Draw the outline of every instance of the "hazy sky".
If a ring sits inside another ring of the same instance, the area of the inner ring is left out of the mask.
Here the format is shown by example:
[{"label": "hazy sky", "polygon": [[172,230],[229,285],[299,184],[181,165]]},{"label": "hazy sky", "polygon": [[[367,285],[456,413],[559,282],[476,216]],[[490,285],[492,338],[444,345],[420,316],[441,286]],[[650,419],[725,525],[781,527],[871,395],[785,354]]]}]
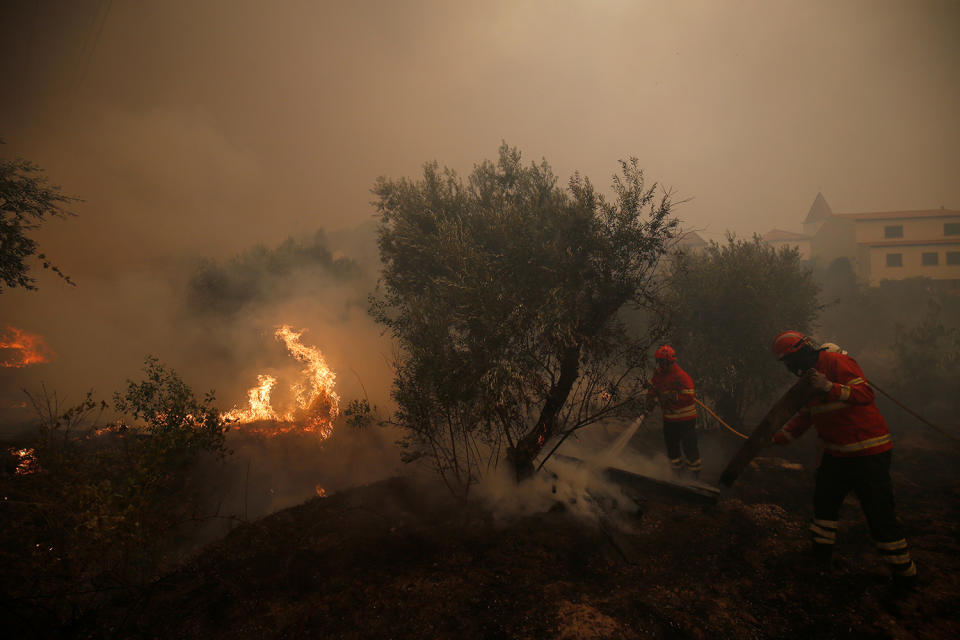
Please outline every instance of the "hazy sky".
[{"label": "hazy sky", "polygon": [[479,2],[381,0],[371,2],[202,0],[151,2],[123,0],[4,0],[0,13],[1,133],[9,143],[3,151],[35,159],[68,192],[84,199],[77,220],[51,225],[42,238],[71,272],[87,269],[89,261],[142,260],[167,250],[215,245],[227,252],[294,233],[353,225],[371,214],[369,189],[377,175],[414,175],[428,159],[468,172],[475,161],[494,156],[501,139],[519,148],[529,161],[545,157],[564,180],[577,168],[604,187],[619,158],[636,155],[649,176],[693,200],[677,210],[690,227],[744,233],[797,225],[820,189],[836,212],[960,206],[960,2],[948,1],[720,1],[566,0]]},{"label": "hazy sky", "polygon": [[[370,219],[370,188],[377,176],[413,176],[433,158],[466,174],[481,159],[494,157],[502,139],[521,150],[528,161],[546,158],[564,181],[576,169],[606,187],[619,159],[637,155],[648,176],[692,200],[677,209],[687,228],[706,229],[707,239],[720,239],[727,228],[743,235],[776,227],[796,230],[819,190],[837,212],[960,207],[960,3],[955,0],[675,0],[411,1],[93,0],[3,0],[0,8],[0,134],[8,143],[0,151],[39,162],[66,193],[85,199],[74,207],[79,217],[47,224],[39,239],[62,269],[121,309],[134,284],[115,289],[91,281],[131,270],[147,272],[177,255],[232,255],[258,241],[270,245],[290,235],[352,226]],[[48,315],[66,287],[46,278],[37,294],[0,295],[0,306],[20,305]]]}]

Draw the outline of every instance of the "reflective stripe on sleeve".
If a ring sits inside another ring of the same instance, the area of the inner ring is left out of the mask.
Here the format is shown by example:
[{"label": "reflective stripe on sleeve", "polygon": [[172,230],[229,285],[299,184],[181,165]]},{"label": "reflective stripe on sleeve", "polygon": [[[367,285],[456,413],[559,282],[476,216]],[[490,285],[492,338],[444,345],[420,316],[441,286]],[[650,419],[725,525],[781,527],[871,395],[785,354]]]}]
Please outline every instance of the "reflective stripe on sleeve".
[{"label": "reflective stripe on sleeve", "polygon": [[840,392],[839,399],[841,402],[845,401],[849,398],[851,391],[849,386],[841,384],[837,384],[840,388]]}]

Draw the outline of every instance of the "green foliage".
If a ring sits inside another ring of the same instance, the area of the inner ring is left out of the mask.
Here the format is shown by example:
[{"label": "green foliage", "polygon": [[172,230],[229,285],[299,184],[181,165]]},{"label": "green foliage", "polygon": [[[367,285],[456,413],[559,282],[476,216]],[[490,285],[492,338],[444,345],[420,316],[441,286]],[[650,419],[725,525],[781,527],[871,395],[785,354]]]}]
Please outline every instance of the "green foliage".
[{"label": "green foliage", "polygon": [[51,270],[69,284],[75,284],[59,268],[52,264],[45,254],[39,252],[37,242],[29,236],[49,217],[63,217],[71,214],[61,206],[77,200],[61,193],[59,187],[49,185],[40,174],[42,169],[27,160],[16,158],[11,160],[0,159],[0,294],[4,287],[11,288],[19,287],[30,290],[36,289],[34,278],[30,276],[29,259],[36,256],[43,268]]},{"label": "green foliage", "polygon": [[308,240],[299,242],[289,238],[273,249],[257,246],[225,262],[206,260],[201,263],[191,278],[188,288],[188,304],[197,311],[222,315],[230,315],[253,303],[275,300],[322,284],[324,280],[343,281],[356,280],[360,275],[360,268],[353,260],[333,255],[327,246],[326,236],[323,231],[319,231]]},{"label": "green foliage", "polygon": [[374,189],[380,219],[379,244],[383,266],[380,294],[372,299],[371,312],[399,342],[393,395],[399,405],[395,420],[410,433],[404,443],[414,457],[425,450],[454,488],[466,488],[479,475],[482,464],[495,464],[506,445],[530,461],[544,441],[561,428],[584,424],[621,409],[638,394],[636,370],[650,337],[630,335],[617,315],[628,306],[650,307],[656,298],[651,275],[677,228],[667,192],[657,198],[657,185],[646,186],[636,160],[621,163],[621,173],[613,182],[615,199],[610,203],[584,178],[576,174],[564,191],[546,162],[523,166],[518,150],[502,145],[497,162],[483,161],[464,182],[451,170],[427,163],[421,181],[378,179]]},{"label": "green foliage", "polygon": [[820,309],[817,286],[808,270],[803,267],[797,249],[782,248],[778,250],[763,244],[756,235],[749,241],[729,236],[725,244],[712,243],[700,253],[679,253],[668,274],[671,294],[671,339],[683,366],[693,377],[699,394],[712,400],[720,415],[734,424],[742,425],[748,409],[769,400],[772,393],[786,382],[784,368],[771,356],[770,343],[779,332],[789,329],[809,332]]},{"label": "green foliage", "polygon": [[[951,282],[920,277],[898,280],[884,280],[874,287],[856,280],[848,267],[833,265],[818,275],[824,290],[827,305],[820,319],[822,340],[837,343],[852,354],[864,370],[866,377],[921,414],[948,427],[960,411],[960,397],[955,392],[956,382],[960,374],[958,337],[960,330],[960,299]],[[881,396],[877,400],[888,420],[915,425],[915,420]]]},{"label": "green foliage", "polygon": [[5,568],[0,588],[3,601],[18,603],[15,629],[28,629],[39,637],[52,637],[62,628],[92,623],[99,609],[120,598],[134,602],[157,576],[188,533],[203,519],[208,490],[198,463],[210,456],[224,456],[224,426],[209,394],[199,401],[179,377],[152,358],[147,358],[143,381],[129,382],[126,392],[117,395],[115,406],[133,419],[103,426],[99,413],[108,406],[89,395],[76,406],[61,411],[56,394],[30,398],[42,420],[35,448],[34,474],[5,473],[0,476],[5,522],[0,543],[0,558]]},{"label": "green foliage", "polygon": [[371,406],[367,399],[352,399],[343,411],[348,426],[359,429],[363,429],[368,427],[375,422],[376,406]]},{"label": "green foliage", "polygon": [[918,316],[933,305],[938,308],[941,317],[947,326],[960,326],[960,297],[950,291],[949,283],[920,277],[892,281],[886,280],[875,286],[850,281],[850,274],[832,272],[828,270],[821,279],[827,305],[821,317],[822,330],[825,340],[838,343],[857,357],[870,357],[871,353],[890,349],[896,339],[898,327],[910,327],[917,323]]},{"label": "green foliage", "polygon": [[155,357],[148,356],[145,361],[145,379],[140,382],[128,381],[126,392],[114,394],[114,404],[117,411],[145,421],[145,432],[151,436],[155,446],[179,452],[191,459],[199,450],[221,454],[225,452],[224,444],[226,428],[218,410],[213,406],[214,396],[212,391],[207,393],[201,402],[195,398],[192,391],[174,371],[166,369]]},{"label": "green foliage", "polygon": [[944,419],[953,423],[960,412],[960,395],[956,394],[957,382],[960,378],[960,325],[957,318],[945,318],[942,307],[934,302],[930,302],[924,314],[911,326],[897,325],[893,343],[895,375],[893,389],[900,398],[922,414],[935,419]]}]

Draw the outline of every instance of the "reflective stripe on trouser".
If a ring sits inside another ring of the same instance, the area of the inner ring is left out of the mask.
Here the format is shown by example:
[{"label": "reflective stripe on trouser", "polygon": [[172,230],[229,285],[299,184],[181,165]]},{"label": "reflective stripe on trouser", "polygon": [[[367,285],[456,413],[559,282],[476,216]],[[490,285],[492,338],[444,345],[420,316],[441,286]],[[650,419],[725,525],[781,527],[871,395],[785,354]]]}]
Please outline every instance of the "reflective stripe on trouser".
[{"label": "reflective stripe on trouser", "polygon": [[834,520],[826,520],[814,518],[810,525],[810,529],[812,540],[815,545],[830,545],[831,547],[835,544],[836,540],[838,522]]},{"label": "reflective stripe on trouser", "polygon": [[901,537],[901,539],[889,542],[878,542],[876,544],[878,551],[894,576],[910,577],[915,576],[917,572],[916,567],[910,556],[907,541]]},{"label": "reflective stripe on trouser", "polygon": [[687,467],[695,471],[694,462],[699,469],[700,457],[695,429],[696,419],[679,422],[670,422],[664,421],[663,426],[664,439],[668,456],[674,469],[681,469],[683,458],[688,461]]},{"label": "reflective stripe on trouser", "polygon": [[[877,543],[885,562],[894,575],[911,576],[917,571],[907,552],[907,544],[896,516],[889,468],[892,455],[890,450],[878,454],[854,457],[836,457],[825,453],[818,468],[814,496],[814,523],[821,521],[816,531],[811,525],[815,545],[826,545],[831,533],[829,523],[838,521],[842,502],[851,490],[856,494],[867,521],[872,536]],[[836,524],[832,532],[835,541]]]}]

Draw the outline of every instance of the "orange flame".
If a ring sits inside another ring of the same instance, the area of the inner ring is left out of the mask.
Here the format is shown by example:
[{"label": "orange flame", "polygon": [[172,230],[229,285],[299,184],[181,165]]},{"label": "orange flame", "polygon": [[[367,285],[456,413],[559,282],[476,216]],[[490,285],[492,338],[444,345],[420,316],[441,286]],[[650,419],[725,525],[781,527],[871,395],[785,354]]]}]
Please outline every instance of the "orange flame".
[{"label": "orange flame", "polygon": [[25,332],[8,325],[5,330],[0,336],[0,367],[11,368],[17,368],[35,364],[49,362],[55,355],[46,345],[41,336]]},{"label": "orange flame", "polygon": [[300,340],[303,331],[297,332],[286,324],[276,330],[275,337],[283,341],[291,355],[307,366],[302,370],[303,380],[291,386],[295,394],[295,406],[284,412],[278,412],[271,404],[271,393],[278,380],[274,377],[266,374],[258,375],[258,385],[248,391],[249,408],[243,409],[235,408],[223,414],[225,420],[245,425],[254,425],[247,430],[266,435],[276,435],[295,431],[318,433],[323,440],[331,435],[335,418],[339,415],[339,396],[334,390],[336,376],[328,367],[323,356],[317,348],[303,345]]},{"label": "orange flame", "polygon": [[39,462],[36,455],[36,451],[32,448],[23,448],[19,449],[9,449],[10,453],[18,460],[15,472],[16,475],[28,475],[36,473],[40,471]]},{"label": "orange flame", "polygon": [[315,489],[316,493],[317,496],[322,498],[327,497],[327,493],[325,489],[320,485],[316,485]]}]

